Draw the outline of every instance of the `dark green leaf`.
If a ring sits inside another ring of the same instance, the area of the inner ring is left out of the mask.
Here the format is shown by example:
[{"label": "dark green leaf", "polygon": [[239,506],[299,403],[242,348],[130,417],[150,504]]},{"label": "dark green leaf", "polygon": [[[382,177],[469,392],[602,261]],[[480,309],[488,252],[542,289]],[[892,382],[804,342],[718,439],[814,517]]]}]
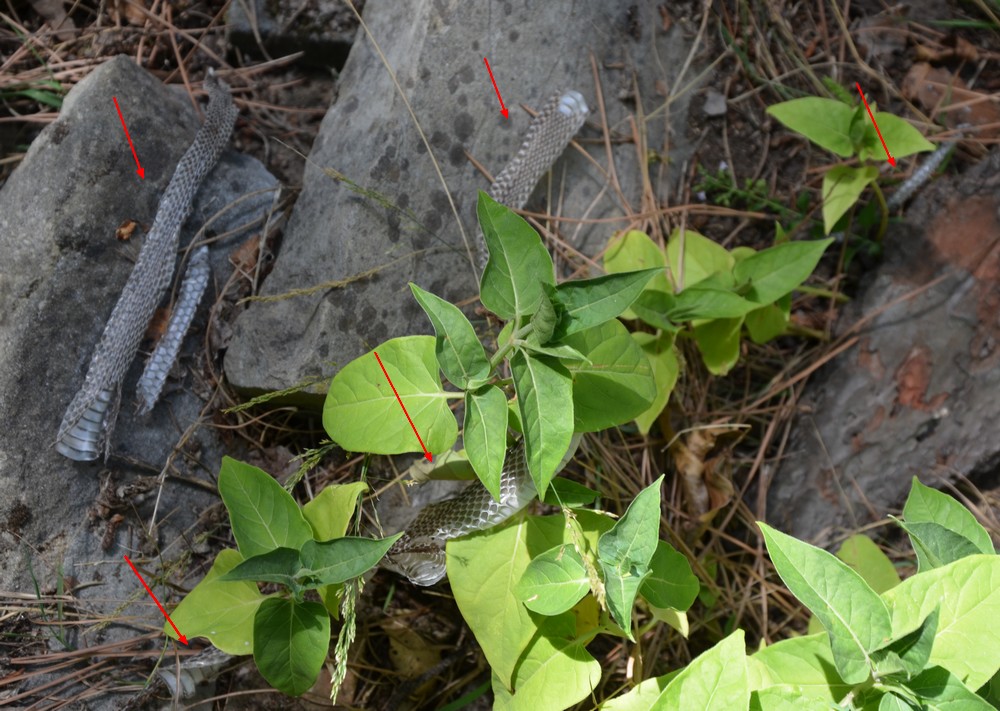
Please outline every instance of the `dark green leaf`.
[{"label": "dark green leaf", "polygon": [[508,411],[507,400],[502,390],[493,385],[489,385],[474,391],[467,391],[465,399],[464,445],[468,457],[480,480],[497,501],[500,497],[500,480],[506,452],[507,415]]},{"label": "dark green leaf", "polygon": [[281,547],[245,560],[219,579],[227,581],[239,581],[243,580],[272,582],[282,584],[289,588],[293,587],[297,575],[302,569],[299,550]]},{"label": "dark green leaf", "polygon": [[655,268],[638,271],[610,274],[592,279],[570,281],[560,284],[556,289],[559,299],[566,309],[553,336],[554,340],[562,340],[568,335],[608,321],[620,315],[636,300],[646,285],[654,276],[662,274],[662,269]]},{"label": "dark green leaf", "polygon": [[440,367],[450,382],[463,389],[468,387],[470,382],[487,377],[490,371],[489,361],[472,325],[458,307],[411,283],[410,287],[416,299],[431,321],[436,333],[435,350]]},{"label": "dark green leaf", "polygon": [[972,542],[980,552],[992,555],[995,551],[990,535],[967,508],[951,496],[922,484],[917,478],[913,477],[911,490],[903,509],[903,517],[909,523],[918,523],[931,522],[939,524]]},{"label": "dark green leaf", "polygon": [[489,259],[481,281],[481,300],[484,306],[501,318],[507,320],[534,313],[543,294],[542,284],[555,285],[554,271],[551,259],[536,231],[522,218],[484,193],[480,191],[477,208],[478,217],[489,253]]},{"label": "dark green leaf", "polygon": [[832,238],[818,241],[787,242],[761,251],[737,263],[733,273],[738,283],[749,285],[750,289],[746,297],[757,304],[771,304],[801,285],[811,275],[827,247],[833,242]]},{"label": "dark green leaf", "polygon": [[301,548],[301,560],[306,572],[313,580],[310,587],[339,583],[357,577],[374,567],[402,534],[398,534],[382,539],[373,539],[358,537],[345,537],[322,543],[311,540],[306,542]]},{"label": "dark green leaf", "polygon": [[942,566],[965,557],[982,553],[973,542],[935,522],[918,522],[896,521],[907,533],[916,553],[918,561],[918,573]]},{"label": "dark green leaf", "polygon": [[770,106],[766,111],[791,130],[799,133],[818,145],[844,158],[850,157],[854,151],[854,144],[850,135],[850,130],[855,113],[855,109],[838,101],[817,97],[805,97]]},{"label": "dark green leaf", "polygon": [[651,575],[646,578],[638,593],[651,604],[660,608],[669,608],[680,611],[687,611],[696,598],[700,589],[700,583],[692,571],[688,560],[665,541],[659,540],[650,563]]},{"label": "dark green leaf", "polygon": [[330,619],[324,607],[319,603],[310,601],[301,603],[279,598],[268,598],[261,603],[254,618],[254,659],[260,673],[273,687],[291,696],[298,696],[306,692],[315,683],[324,662],[330,642]]},{"label": "dark green leaf", "polygon": [[935,608],[916,630],[906,634],[873,652],[872,656],[880,675],[903,673],[909,678],[919,674],[928,663],[938,626],[939,608]]}]

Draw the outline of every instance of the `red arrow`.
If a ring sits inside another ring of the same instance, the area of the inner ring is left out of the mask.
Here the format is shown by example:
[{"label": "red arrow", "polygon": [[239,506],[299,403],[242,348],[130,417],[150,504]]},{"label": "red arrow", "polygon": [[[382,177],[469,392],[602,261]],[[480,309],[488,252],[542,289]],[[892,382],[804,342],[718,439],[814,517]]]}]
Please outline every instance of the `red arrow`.
[{"label": "red arrow", "polygon": [[894,168],[896,165],[896,161],[890,154],[870,108],[858,81],[855,83],[863,101],[885,151],[889,162]]},{"label": "red arrow", "polygon": [[427,450],[409,415],[384,366],[377,352],[373,352],[399,403],[424,452],[425,458],[429,461],[433,461],[432,455]]},{"label": "red arrow", "polygon": [[126,554],[124,558],[140,581],[148,593],[152,598],[164,616],[178,636],[180,642],[186,645],[188,644],[188,640],[184,635],[180,633],[178,629],[150,589]]},{"label": "red arrow", "polygon": [[141,165],[138,158],[118,103],[116,97],[113,97],[113,101],[117,110],[119,116],[127,139],[137,166],[137,172],[141,179],[144,179],[144,169]]},{"label": "red arrow", "polygon": [[488,71],[501,107],[501,112],[506,120],[508,117],[508,109],[504,105],[502,98],[499,91],[487,58],[484,57],[484,62]]}]

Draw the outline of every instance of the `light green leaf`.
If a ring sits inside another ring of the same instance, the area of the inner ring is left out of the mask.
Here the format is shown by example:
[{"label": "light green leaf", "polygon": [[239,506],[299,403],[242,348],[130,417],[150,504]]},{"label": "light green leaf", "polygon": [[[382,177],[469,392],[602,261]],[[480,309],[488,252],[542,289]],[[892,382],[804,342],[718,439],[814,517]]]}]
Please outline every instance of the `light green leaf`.
[{"label": "light green leaf", "polygon": [[[688,289],[714,274],[728,274],[733,268],[735,261],[732,255],[723,247],[712,240],[692,230],[685,230],[682,235],[681,229],[675,229],[668,238],[667,257],[673,280],[681,291]],[[681,249],[684,253],[683,264],[681,258]]]},{"label": "light green leaf", "polygon": [[922,709],[929,711],[996,711],[995,707],[979,696],[946,669],[936,665],[924,671],[906,684],[908,688],[919,695],[923,704]]},{"label": "light green leaf", "polygon": [[[655,243],[642,231],[616,232],[609,241],[604,254],[603,266],[606,272],[610,274],[654,268],[658,268],[659,272],[646,285],[646,290],[669,292],[673,291],[665,273],[666,259],[664,250]],[[631,309],[626,309],[621,317],[629,319],[638,317]]]},{"label": "light green leaf", "polygon": [[644,352],[650,363],[652,370],[656,395],[651,404],[646,410],[635,417],[636,424],[641,434],[646,435],[665,407],[673,390],[679,375],[680,367],[672,333],[664,333],[657,335],[641,332],[632,332],[631,336]]},{"label": "light green leaf", "polygon": [[465,419],[463,436],[465,447],[469,460],[482,483],[497,501],[500,497],[500,480],[506,453],[507,413],[507,400],[503,392],[494,385],[489,385],[474,391],[467,391],[465,399]]},{"label": "light green leaf", "polygon": [[[205,637],[218,649],[231,655],[244,655],[253,653],[253,620],[259,606],[266,598],[259,591],[255,583],[246,581],[228,582],[220,579],[244,560],[239,552],[233,549],[223,549],[217,556],[209,572],[185,597],[177,608],[172,611],[171,618],[187,638]],[[179,638],[169,623],[164,621],[163,632],[175,640]]]},{"label": "light green leaf", "polygon": [[588,639],[575,636],[575,617],[570,611],[557,616],[543,618],[536,637],[526,649],[516,671],[512,694],[494,681],[496,701],[494,711],[536,711],[540,709],[559,709],[570,708],[591,695],[601,677],[601,665],[584,649]]},{"label": "light green leaf", "polygon": [[747,314],[744,320],[748,332],[754,343],[763,344],[785,333],[789,319],[788,312],[776,303],[772,303],[752,311]]},{"label": "light green leaf", "polygon": [[752,692],[749,707],[750,711],[829,711],[831,707],[828,703],[820,699],[804,695],[793,690],[782,687],[772,687]]},{"label": "light green leaf", "polygon": [[268,474],[257,468],[224,456],[219,476],[219,491],[230,516],[231,526],[241,554],[246,559],[283,547],[297,549],[306,541],[312,539],[312,531],[292,497]]},{"label": "light green leaf", "polygon": [[872,661],[869,653],[885,644],[891,637],[892,629],[887,606],[857,572],[827,552],[775,530],[765,524],[758,522],[764,536],[768,551],[779,575],[791,592],[819,618],[828,632],[837,670],[843,680],[849,683],[861,683],[869,678]]},{"label": "light green leaf", "polygon": [[736,711],[748,709],[750,693],[748,682],[744,635],[743,630],[737,630],[694,660],[669,683],[656,702],[651,708],[657,711],[688,711],[695,708],[701,711]]},{"label": "light green leaf", "polygon": [[606,322],[622,314],[635,300],[654,276],[662,275],[662,269],[646,269],[648,270],[610,274],[587,280],[577,280],[564,282],[555,289],[560,302],[564,305],[565,311],[552,338],[562,341],[566,336]]},{"label": "light green leaf", "polygon": [[564,344],[557,344],[542,346],[538,344],[531,333],[521,347],[530,354],[547,356],[570,361],[588,361],[585,356],[569,346]]},{"label": "light green leaf", "polygon": [[835,166],[827,171],[824,176],[822,188],[823,202],[822,210],[824,219],[825,234],[830,234],[836,223],[857,201],[864,189],[878,177],[878,169],[873,166],[858,168],[847,166]]},{"label": "light green leaf", "polygon": [[676,630],[687,640],[690,632],[690,624],[686,612],[681,612],[673,608],[662,608],[649,604],[649,610],[653,617],[659,621],[664,623]]},{"label": "light green leaf", "polygon": [[463,389],[469,387],[470,382],[486,378],[490,372],[490,365],[484,349],[477,336],[474,328],[459,308],[430,292],[425,291],[411,281],[409,285],[415,298],[430,319],[435,330],[435,351],[440,368],[451,383]]},{"label": "light green leaf", "polygon": [[321,542],[344,536],[357,508],[358,498],[368,490],[368,486],[363,482],[354,482],[346,484],[331,484],[326,486],[315,498],[304,505],[301,510],[303,515],[312,528],[314,539]]},{"label": "light green leaf", "polygon": [[921,624],[917,629],[896,639],[873,653],[877,670],[881,676],[904,673],[907,679],[918,674],[926,667],[932,648],[937,629],[939,614],[936,608]]},{"label": "light green leaf", "polygon": [[939,524],[972,542],[980,553],[993,554],[995,550],[989,534],[968,509],[951,496],[922,484],[913,476],[911,490],[903,509],[903,517],[909,523],[920,523],[931,522]]},{"label": "light green leaf", "polygon": [[784,102],[768,107],[767,112],[788,128],[804,136],[816,144],[844,158],[850,157],[855,150],[850,134],[850,129],[855,113],[855,109],[839,101],[818,97],[806,97]]},{"label": "light green leaf", "polygon": [[529,610],[547,616],[554,616],[570,610],[589,590],[589,580],[581,557],[571,545],[560,544],[535,557],[530,563],[514,589],[516,595]]},{"label": "light green leaf", "polygon": [[409,336],[386,341],[377,349],[348,363],[333,378],[324,406],[323,425],[330,437],[344,450],[382,454],[397,454],[422,451],[420,444],[375,356],[376,351],[421,439],[431,453],[438,453],[451,449],[457,438],[457,423],[448,405],[448,398],[456,396],[443,390],[439,374],[439,366],[435,353],[435,338],[428,336]]},{"label": "light green leaf", "polygon": [[938,629],[929,663],[942,666],[957,676],[968,688],[977,689],[989,680],[1000,668],[1000,629],[995,622],[1000,616],[1000,557],[993,555],[976,555],[966,557],[945,566],[917,574],[881,595],[892,612],[892,627],[894,636],[899,636],[916,628],[940,604]]},{"label": "light green leaf", "polygon": [[811,698],[815,698],[832,703],[838,702],[852,690],[852,685],[846,684],[836,673],[828,635],[823,633],[787,639],[768,646],[749,657],[748,672],[751,689],[756,690],[779,686]]},{"label": "light green leaf", "polygon": [[900,583],[900,578],[892,562],[878,546],[867,536],[863,534],[855,534],[844,541],[837,552],[837,556],[859,574],[875,592],[880,594],[894,587]]},{"label": "light green leaf", "polygon": [[[890,154],[897,159],[921,152],[933,151],[935,146],[929,141],[914,127],[908,122],[890,113],[875,111],[874,115]],[[886,160],[885,150],[876,135],[874,144],[870,149],[866,147],[859,151],[859,159],[864,160],[882,161]]]},{"label": "light green leaf", "polygon": [[832,238],[823,240],[790,242],[763,250],[737,263],[733,271],[736,281],[741,284],[746,284],[751,288],[745,297],[759,304],[771,304],[792,291],[806,281],[812,273],[826,249],[833,242]]},{"label": "light green leaf", "polygon": [[568,448],[573,435],[573,409],[572,405],[573,384],[568,371],[557,361],[545,356],[531,356],[519,351],[511,358],[510,363],[524,437],[526,457],[530,474],[540,496],[544,496],[546,488],[553,477]]},{"label": "light green leaf", "polygon": [[604,702],[599,707],[600,711],[649,711],[654,708],[658,700],[667,686],[683,669],[679,669],[662,676],[645,679],[627,692]]},{"label": "light green leaf", "polygon": [[359,537],[344,537],[322,543],[311,540],[306,542],[301,548],[301,559],[306,574],[313,579],[311,587],[340,583],[359,576],[374,567],[384,556],[389,549],[403,534],[401,533],[382,539],[374,539]]},{"label": "light green leaf", "polygon": [[623,516],[612,528],[599,538],[597,550],[606,589],[608,609],[616,623],[633,639],[631,632],[631,611],[635,597],[643,582],[650,573],[650,563],[657,548],[660,517],[660,489],[664,477],[662,474],[656,481],[641,491],[631,503]]},{"label": "light green leaf", "polygon": [[572,378],[573,427],[576,432],[593,432],[627,422],[648,409],[656,394],[656,385],[651,364],[645,354],[620,321],[615,319],[569,336],[563,342],[586,356],[587,362],[573,362],[565,364]]},{"label": "light green leaf", "polygon": [[306,692],[315,683],[324,662],[330,642],[330,619],[324,607],[316,602],[297,603],[291,600],[270,597],[262,603],[254,619],[254,659],[260,674],[275,688],[290,696],[298,696]]},{"label": "light green leaf", "polygon": [[686,289],[675,296],[670,295],[644,294],[636,301],[636,308],[646,306],[650,301],[663,300],[663,295],[673,299],[673,304],[666,303],[665,315],[671,321],[675,323],[700,319],[739,318],[759,307],[758,304],[739,295],[729,286],[720,286],[712,282],[715,278],[709,278],[692,287]]},{"label": "light green leaf", "polygon": [[671,608],[678,611],[687,611],[696,598],[700,589],[698,578],[693,574],[690,564],[686,558],[665,541],[659,539],[649,565],[652,574],[645,579],[639,591],[640,595],[652,605],[661,608]]},{"label": "light green leaf", "polygon": [[740,335],[744,317],[736,318],[722,318],[713,320],[693,328],[693,334],[706,367],[712,374],[723,376],[727,374],[739,359],[740,351]]},{"label": "light green leaf", "polygon": [[480,191],[477,206],[477,213],[490,256],[481,281],[481,300],[484,306],[501,318],[507,320],[513,319],[515,315],[526,316],[534,313],[543,294],[543,284],[555,285],[554,271],[551,259],[536,231],[520,216]]},{"label": "light green leaf", "polygon": [[272,582],[281,584],[291,588],[295,583],[296,576],[302,569],[299,550],[290,548],[278,548],[245,560],[223,576],[220,580],[227,581],[239,581],[243,580]]},{"label": "light green leaf", "polygon": [[552,481],[543,501],[549,505],[570,508],[577,508],[589,505],[599,498],[598,492],[565,478],[557,477]]}]

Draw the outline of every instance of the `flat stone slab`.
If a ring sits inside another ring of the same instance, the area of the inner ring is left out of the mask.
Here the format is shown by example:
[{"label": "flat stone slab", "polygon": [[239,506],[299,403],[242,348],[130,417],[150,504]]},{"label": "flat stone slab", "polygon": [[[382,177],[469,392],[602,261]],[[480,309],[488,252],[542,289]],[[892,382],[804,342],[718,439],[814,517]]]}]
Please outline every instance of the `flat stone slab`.
[{"label": "flat stone slab", "polygon": [[994,475],[1000,454],[1000,254],[1000,152],[995,151],[961,177],[940,179],[915,201],[900,224],[893,225],[886,236],[886,260],[844,316],[841,332],[866,319],[857,329],[858,342],[820,371],[806,389],[786,457],[768,487],[767,520],[798,537],[827,544],[843,533],[900,510],[915,475],[926,485],[940,486],[958,479]]},{"label": "flat stone slab", "polygon": [[[677,141],[684,133],[688,91],[665,108],[664,87],[671,87],[688,51],[682,21],[667,29],[655,2],[546,4],[501,3],[487,9],[474,3],[442,3],[423,0],[407,4],[406,13],[391,3],[370,3],[364,14],[426,136],[457,208],[458,221],[414,122],[370,40],[360,32],[343,71],[338,98],[325,118],[306,170],[303,191],[293,211],[274,270],[262,289],[266,298],[321,286],[318,291],[254,304],[238,319],[224,365],[231,384],[247,392],[287,389],[309,380],[319,381],[308,392],[319,394],[337,369],[390,337],[430,331],[430,325],[405,286],[410,280],[450,301],[472,300],[479,293],[470,255],[476,248],[475,202],[489,183],[466,158],[466,151],[495,175],[515,155],[531,117],[519,105],[540,108],[553,93],[573,88],[581,92],[594,113],[578,137],[587,155],[571,149],[555,164],[551,184],[543,179],[528,207],[574,218],[618,218],[640,207],[646,161],[632,142],[637,99],[642,103],[647,145],[682,166],[688,149]],[[592,254],[602,248],[614,230],[629,227],[625,220],[591,224],[561,222],[561,231],[573,248]],[[609,179],[595,80],[600,81],[619,191]],[[510,118],[504,119],[483,59],[488,58]],[[653,189],[665,196],[670,186],[655,167]],[[371,275],[339,289],[331,285],[366,273]]]}]

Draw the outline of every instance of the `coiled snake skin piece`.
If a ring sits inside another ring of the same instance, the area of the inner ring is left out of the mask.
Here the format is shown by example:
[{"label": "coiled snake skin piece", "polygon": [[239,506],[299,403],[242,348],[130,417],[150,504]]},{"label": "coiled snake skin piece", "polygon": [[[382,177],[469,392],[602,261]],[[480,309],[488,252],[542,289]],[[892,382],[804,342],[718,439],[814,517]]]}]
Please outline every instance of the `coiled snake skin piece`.
[{"label": "coiled snake skin piece", "polygon": [[[507,451],[500,482],[501,496],[499,502],[478,482],[473,482],[456,497],[425,507],[388,552],[381,565],[405,576],[414,584],[426,586],[440,581],[445,576],[445,545],[447,540],[498,525],[528,505],[537,493],[527,469],[523,443],[519,441]],[[523,207],[541,176],[548,171],[585,121],[589,111],[581,94],[571,90],[554,95],[531,123],[523,143],[515,157],[497,176],[487,194],[514,210]],[[580,440],[577,434],[557,471],[562,469],[573,456]],[[485,265],[489,255],[481,236],[479,250],[481,266]]]},{"label": "coiled snake skin piece", "polygon": [[110,445],[110,436],[116,420],[122,380],[137,351],[144,333],[172,278],[180,230],[191,211],[193,199],[202,181],[215,164],[228,142],[237,114],[227,87],[210,73],[205,83],[210,98],[205,120],[191,145],[181,159],[162,198],[152,226],[140,251],[138,258],[94,352],[83,386],[70,403],[57,433],[56,450],[68,458],[78,461],[89,461],[97,458],[103,448],[106,458]]}]

